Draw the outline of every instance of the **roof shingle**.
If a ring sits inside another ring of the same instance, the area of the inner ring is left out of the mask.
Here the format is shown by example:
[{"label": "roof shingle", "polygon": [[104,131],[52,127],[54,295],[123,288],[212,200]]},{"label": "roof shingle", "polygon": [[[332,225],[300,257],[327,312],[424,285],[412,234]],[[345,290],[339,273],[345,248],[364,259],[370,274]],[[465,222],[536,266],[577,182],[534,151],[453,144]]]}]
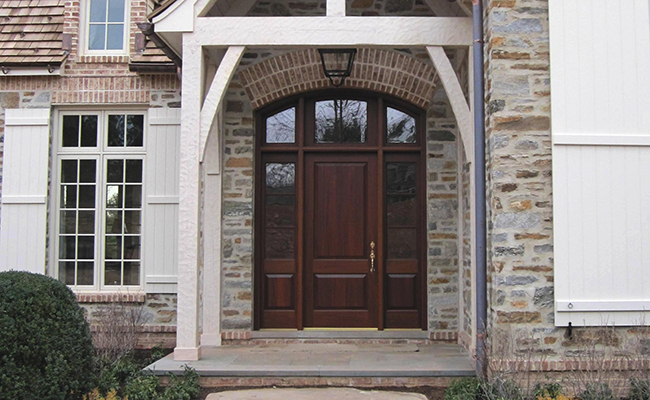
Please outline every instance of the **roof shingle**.
[{"label": "roof shingle", "polygon": [[62,64],[68,54],[62,47],[64,8],[64,0],[5,0],[0,2],[0,65],[26,65],[57,66]]}]

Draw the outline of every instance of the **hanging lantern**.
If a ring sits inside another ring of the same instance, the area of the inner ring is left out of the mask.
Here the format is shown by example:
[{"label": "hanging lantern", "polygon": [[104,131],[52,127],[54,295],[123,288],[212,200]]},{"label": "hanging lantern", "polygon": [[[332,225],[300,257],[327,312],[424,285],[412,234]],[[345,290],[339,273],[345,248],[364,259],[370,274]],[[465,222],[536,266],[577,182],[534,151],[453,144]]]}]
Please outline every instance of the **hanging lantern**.
[{"label": "hanging lantern", "polygon": [[355,49],[318,49],[320,54],[324,73],[330,80],[333,86],[338,87],[342,85],[347,77],[351,75],[354,60],[357,50]]}]

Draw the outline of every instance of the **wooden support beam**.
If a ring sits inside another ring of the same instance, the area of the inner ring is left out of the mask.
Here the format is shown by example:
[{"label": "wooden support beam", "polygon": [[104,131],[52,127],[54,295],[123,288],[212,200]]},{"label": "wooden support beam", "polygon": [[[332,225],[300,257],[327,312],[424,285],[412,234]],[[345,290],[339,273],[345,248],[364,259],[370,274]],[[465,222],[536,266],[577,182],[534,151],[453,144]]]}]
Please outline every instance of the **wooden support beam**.
[{"label": "wooden support beam", "polygon": [[241,46],[254,47],[277,46],[327,46],[331,47],[392,46],[470,46],[472,42],[472,22],[471,18],[441,17],[265,17],[205,17],[196,19],[194,29],[203,46]]},{"label": "wooden support beam", "polygon": [[206,143],[217,112],[230,82],[245,50],[244,46],[229,47],[220,63],[200,112],[200,156],[202,162],[204,156]]},{"label": "wooden support beam", "polygon": [[439,46],[427,46],[427,50],[440,78],[448,97],[455,115],[462,140],[465,148],[467,159],[473,161],[474,144],[473,115],[463,93],[462,87],[452,65],[443,48]]}]

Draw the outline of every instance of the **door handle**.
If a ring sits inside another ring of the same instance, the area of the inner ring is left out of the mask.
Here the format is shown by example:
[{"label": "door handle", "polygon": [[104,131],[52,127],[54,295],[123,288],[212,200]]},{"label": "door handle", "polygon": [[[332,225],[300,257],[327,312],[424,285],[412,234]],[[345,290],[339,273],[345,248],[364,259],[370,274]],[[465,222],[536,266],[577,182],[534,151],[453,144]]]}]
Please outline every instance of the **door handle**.
[{"label": "door handle", "polygon": [[370,257],[371,265],[370,272],[373,273],[375,272],[375,267],[374,265],[376,256],[374,251],[375,245],[374,241],[371,241],[370,246],[371,250],[370,253]]}]

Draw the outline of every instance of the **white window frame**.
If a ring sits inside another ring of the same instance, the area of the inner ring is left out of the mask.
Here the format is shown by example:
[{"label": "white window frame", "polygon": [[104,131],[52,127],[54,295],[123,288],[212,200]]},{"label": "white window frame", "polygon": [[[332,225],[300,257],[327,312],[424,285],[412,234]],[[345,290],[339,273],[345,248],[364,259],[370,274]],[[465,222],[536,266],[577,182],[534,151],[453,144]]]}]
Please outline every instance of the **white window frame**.
[{"label": "white window frame", "polygon": [[80,2],[80,18],[79,22],[80,26],[79,33],[79,44],[78,49],[81,54],[91,56],[95,55],[114,56],[125,56],[129,54],[130,24],[130,0],[124,0],[125,4],[123,47],[119,50],[109,50],[105,49],[101,50],[93,50],[89,49],[90,24],[90,0],[84,0]]},{"label": "white window frame", "polygon": [[[52,175],[50,191],[53,195],[50,202],[49,257],[50,271],[55,279],[59,280],[59,250],[60,212],[59,204],[61,192],[60,171],[61,160],[74,160],[92,159],[96,160],[95,244],[93,285],[68,285],[74,292],[85,293],[101,292],[106,293],[145,293],[145,253],[144,228],[146,209],[146,153],[148,126],[148,115],[146,109],[140,108],[129,108],[76,109],[67,108],[58,111],[55,115],[52,145],[53,153],[51,169]],[[106,167],[108,159],[142,159],[142,177],[140,247],[140,272],[138,285],[104,285],[104,259],[106,212]],[[135,148],[119,147],[108,147],[107,143],[108,133],[108,115],[143,115],[143,146]],[[62,118],[67,115],[98,115],[98,135],[96,147],[62,147]]]}]

